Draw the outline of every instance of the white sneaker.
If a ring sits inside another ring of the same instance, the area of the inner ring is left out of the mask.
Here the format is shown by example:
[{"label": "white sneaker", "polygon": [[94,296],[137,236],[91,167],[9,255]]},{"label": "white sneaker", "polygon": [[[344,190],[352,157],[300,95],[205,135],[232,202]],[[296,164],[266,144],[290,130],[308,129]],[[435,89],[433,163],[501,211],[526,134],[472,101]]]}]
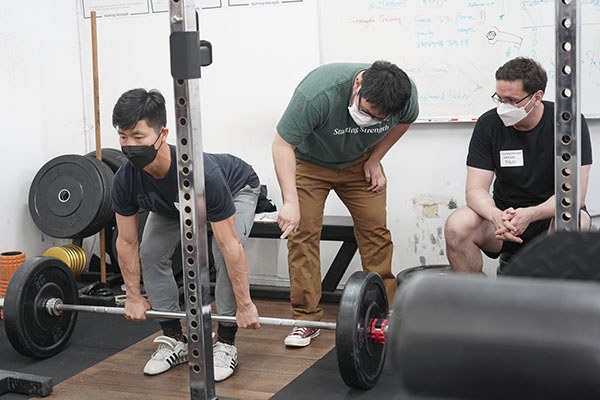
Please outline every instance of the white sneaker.
[{"label": "white sneaker", "polygon": [[188,346],[185,342],[166,336],[159,336],[153,341],[160,344],[157,349],[153,354],[150,359],[146,364],[143,371],[145,375],[156,375],[166,371],[172,367],[185,362],[188,360]]},{"label": "white sneaker", "polygon": [[214,376],[216,382],[222,381],[230,377],[233,373],[238,364],[238,354],[236,346],[217,341],[213,345],[213,354]]}]

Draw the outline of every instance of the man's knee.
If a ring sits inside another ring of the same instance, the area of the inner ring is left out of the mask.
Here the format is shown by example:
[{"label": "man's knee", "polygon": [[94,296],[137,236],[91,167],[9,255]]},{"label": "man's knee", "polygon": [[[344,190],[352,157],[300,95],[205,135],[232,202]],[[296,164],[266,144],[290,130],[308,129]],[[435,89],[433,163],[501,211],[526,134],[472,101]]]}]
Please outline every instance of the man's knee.
[{"label": "man's knee", "polygon": [[161,248],[146,244],[145,246],[142,242],[139,249],[139,257],[142,269],[145,265],[147,270],[148,268],[157,269],[170,268],[174,251],[169,251],[169,249]]},{"label": "man's knee", "polygon": [[144,264],[154,261],[156,258],[156,256],[152,250],[151,246],[144,245],[140,244],[139,251],[139,258],[141,263]]},{"label": "man's knee", "polygon": [[164,255],[164,252],[158,253],[157,250],[157,246],[153,246],[148,242],[153,242],[149,239],[148,241],[140,243],[139,250],[139,254],[140,262],[145,263],[153,262],[157,262],[160,258],[160,257]]},{"label": "man's knee", "polygon": [[465,240],[475,227],[473,221],[473,216],[474,212],[470,209],[466,207],[463,207],[456,210],[447,218],[444,229],[446,241],[461,241]]},{"label": "man's knee", "polygon": [[591,218],[587,211],[581,210],[580,213],[580,230],[583,231],[589,231],[591,228],[592,223]]}]

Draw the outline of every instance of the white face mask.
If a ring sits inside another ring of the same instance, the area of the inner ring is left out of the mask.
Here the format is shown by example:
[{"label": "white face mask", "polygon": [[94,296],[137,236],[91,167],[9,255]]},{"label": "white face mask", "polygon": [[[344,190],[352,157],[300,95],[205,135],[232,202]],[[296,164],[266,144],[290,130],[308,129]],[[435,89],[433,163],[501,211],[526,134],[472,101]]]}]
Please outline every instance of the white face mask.
[{"label": "white face mask", "polygon": [[354,97],[354,101],[352,103],[348,108],[350,115],[356,124],[360,127],[366,127],[379,124],[383,121],[376,119],[362,111],[358,107],[358,98],[359,100],[358,92],[359,88],[356,93]]},{"label": "white face mask", "polygon": [[531,101],[533,99],[533,95],[524,107],[518,107],[511,104],[505,103],[500,103],[497,107],[497,113],[500,118],[506,127],[513,126],[524,119],[531,111],[527,112],[525,108]]}]

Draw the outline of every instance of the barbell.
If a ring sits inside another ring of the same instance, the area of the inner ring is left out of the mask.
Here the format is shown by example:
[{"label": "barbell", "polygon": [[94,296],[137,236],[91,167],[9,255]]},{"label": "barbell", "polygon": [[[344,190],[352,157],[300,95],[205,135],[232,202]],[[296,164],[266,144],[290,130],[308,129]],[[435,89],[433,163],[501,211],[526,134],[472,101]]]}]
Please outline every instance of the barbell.
[{"label": "barbell", "polygon": [[[24,355],[35,358],[47,358],[57,354],[65,348],[75,328],[78,312],[124,315],[124,308],[115,307],[78,305],[77,285],[73,272],[63,261],[52,257],[31,257],[19,267],[9,282],[4,299],[0,298],[0,309],[4,309],[5,328],[8,339],[15,350]],[[259,317],[260,324],[293,327],[298,326],[332,330],[336,330],[336,345],[340,375],[348,386],[364,390],[372,388],[379,378],[384,365],[388,306],[384,283],[377,273],[355,272],[348,280],[339,303],[337,322],[308,321],[265,317]],[[155,310],[147,310],[146,316],[152,318],[186,318],[186,313]],[[237,322],[234,316],[212,315],[212,320],[219,322]]]}]

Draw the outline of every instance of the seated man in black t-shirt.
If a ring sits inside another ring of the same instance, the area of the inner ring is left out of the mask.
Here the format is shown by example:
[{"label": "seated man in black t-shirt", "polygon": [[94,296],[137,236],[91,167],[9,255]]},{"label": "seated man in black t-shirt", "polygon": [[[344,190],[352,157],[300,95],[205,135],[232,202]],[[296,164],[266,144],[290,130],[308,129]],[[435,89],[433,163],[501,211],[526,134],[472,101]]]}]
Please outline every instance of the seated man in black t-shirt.
[{"label": "seated man in black t-shirt", "polygon": [[[483,264],[481,250],[491,257],[496,259],[501,252],[513,253],[537,235],[546,233],[550,227],[555,211],[554,179],[555,173],[554,103],[542,100],[547,82],[547,74],[539,63],[531,59],[520,57],[509,61],[496,71],[496,92],[492,97],[498,107],[485,112],[477,121],[470,143],[467,159],[466,204],[451,214],[445,225],[445,235],[448,259],[454,271],[481,273]],[[581,116],[581,161],[580,182],[581,204],[584,208],[592,157],[589,132],[585,117]],[[585,212],[581,212],[581,230],[588,230],[591,224],[590,216]],[[490,185],[494,179],[493,195],[490,194]]]},{"label": "seated man in black t-shirt", "polygon": [[[145,320],[145,310],[179,311],[179,292],[171,267],[171,258],[180,241],[179,188],[177,178],[177,160],[175,147],[165,143],[168,134],[164,97],[156,90],[133,89],[123,94],[116,103],[113,112],[113,124],[117,130],[121,147],[129,161],[118,170],[114,178],[112,196],[118,231],[117,247],[120,267],[126,288],[125,318],[133,320]],[[218,314],[236,317],[237,323],[219,323],[216,341],[213,347],[215,380],[220,381],[230,377],[237,365],[237,352],[235,341],[237,327],[256,329],[260,327],[257,310],[249,295],[249,274],[243,246],[251,230],[260,189],[259,178],[249,164],[232,155],[204,153],[206,219],[211,225],[213,236],[213,251],[216,273],[215,300]],[[158,348],[144,367],[145,375],[157,375],[187,360],[187,343],[179,319],[161,319],[160,324],[164,334],[156,338]],[[145,209],[149,211],[141,242],[138,244],[138,209]],[[149,302],[141,294],[139,273],[143,274],[144,286]]]}]

